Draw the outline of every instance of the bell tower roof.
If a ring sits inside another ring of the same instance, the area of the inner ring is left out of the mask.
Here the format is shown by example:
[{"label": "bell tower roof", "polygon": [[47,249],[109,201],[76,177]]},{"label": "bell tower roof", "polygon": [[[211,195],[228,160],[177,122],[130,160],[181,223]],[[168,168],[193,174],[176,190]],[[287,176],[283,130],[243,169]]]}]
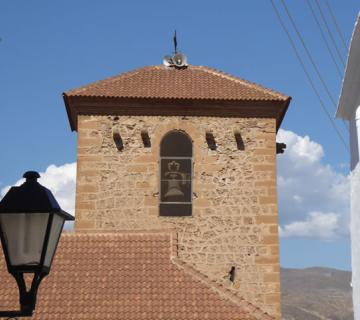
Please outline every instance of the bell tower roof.
[{"label": "bell tower roof", "polygon": [[[277,117],[278,128],[290,101],[290,97],[256,84],[208,67],[190,65],[185,68],[172,68],[162,65],[155,65],[141,68],[99,81],[68,91],[63,94],[72,130],[77,130],[77,115],[83,112],[96,114],[109,113],[113,114],[172,115],[244,116]],[[97,105],[101,99],[102,104]]]}]

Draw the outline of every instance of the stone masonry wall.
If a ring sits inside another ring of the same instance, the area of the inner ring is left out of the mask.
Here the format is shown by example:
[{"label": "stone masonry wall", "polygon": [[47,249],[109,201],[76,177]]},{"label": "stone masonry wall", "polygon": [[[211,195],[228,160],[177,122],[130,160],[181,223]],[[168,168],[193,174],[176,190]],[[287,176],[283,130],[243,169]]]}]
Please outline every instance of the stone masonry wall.
[{"label": "stone masonry wall", "polygon": [[[276,180],[276,119],[198,117],[124,116],[90,116],[80,115],[78,119],[78,159],[75,227],[77,231],[100,230],[123,230],[174,229],[178,232],[179,257],[213,279],[280,320],[280,282]],[[173,129],[183,130],[192,138],[194,155],[193,196],[193,217],[159,217],[159,147],[162,137]],[[208,148],[205,138],[206,131],[213,132],[218,149],[213,151]],[[112,130],[119,130],[125,148],[119,152],[113,140]],[[245,150],[238,150],[234,136],[234,130],[239,130],[245,145]],[[140,132],[146,129],[151,139],[151,148],[144,148]],[[228,274],[232,266],[236,267],[235,283],[230,282]]]}]

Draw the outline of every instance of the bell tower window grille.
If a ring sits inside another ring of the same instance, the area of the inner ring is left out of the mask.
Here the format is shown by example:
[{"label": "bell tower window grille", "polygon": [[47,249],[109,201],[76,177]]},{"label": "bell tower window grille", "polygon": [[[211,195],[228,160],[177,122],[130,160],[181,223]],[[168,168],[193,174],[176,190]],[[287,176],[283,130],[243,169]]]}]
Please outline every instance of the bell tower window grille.
[{"label": "bell tower window grille", "polygon": [[159,212],[160,216],[192,216],[192,170],[193,166],[192,159],[192,142],[188,135],[181,131],[172,131],[165,135],[161,142],[160,149],[160,205]]}]

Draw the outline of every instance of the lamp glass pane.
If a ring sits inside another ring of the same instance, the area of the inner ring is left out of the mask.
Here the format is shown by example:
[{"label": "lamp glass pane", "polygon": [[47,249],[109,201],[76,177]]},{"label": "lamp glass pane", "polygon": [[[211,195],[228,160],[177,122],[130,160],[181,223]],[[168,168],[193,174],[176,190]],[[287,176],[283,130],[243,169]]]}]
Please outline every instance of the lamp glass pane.
[{"label": "lamp glass pane", "polygon": [[63,228],[64,222],[64,218],[56,214],[54,214],[53,220],[50,233],[47,250],[45,258],[44,263],[45,266],[50,267],[57,245],[58,242]]},{"label": "lamp glass pane", "polygon": [[11,265],[16,266],[26,265],[27,266],[35,265],[39,264],[43,247],[45,234],[48,221],[49,213],[15,213],[10,214],[0,214],[0,220],[1,226],[4,236],[8,252]]}]

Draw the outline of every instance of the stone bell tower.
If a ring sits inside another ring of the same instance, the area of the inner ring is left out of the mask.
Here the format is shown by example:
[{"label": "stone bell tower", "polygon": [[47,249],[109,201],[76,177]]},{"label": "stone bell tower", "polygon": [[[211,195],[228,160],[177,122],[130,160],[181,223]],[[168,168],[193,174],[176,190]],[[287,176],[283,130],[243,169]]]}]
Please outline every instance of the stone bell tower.
[{"label": "stone bell tower", "polygon": [[90,84],[64,93],[64,99],[71,127],[78,132],[78,161],[76,199],[76,231],[114,231],[143,230],[150,231],[170,229],[177,233],[179,258],[208,277],[278,319],[280,315],[279,251],[276,178],[276,134],[290,102],[289,97],[255,84],[207,67],[190,65],[179,67],[172,65],[159,65],[145,67]]}]

